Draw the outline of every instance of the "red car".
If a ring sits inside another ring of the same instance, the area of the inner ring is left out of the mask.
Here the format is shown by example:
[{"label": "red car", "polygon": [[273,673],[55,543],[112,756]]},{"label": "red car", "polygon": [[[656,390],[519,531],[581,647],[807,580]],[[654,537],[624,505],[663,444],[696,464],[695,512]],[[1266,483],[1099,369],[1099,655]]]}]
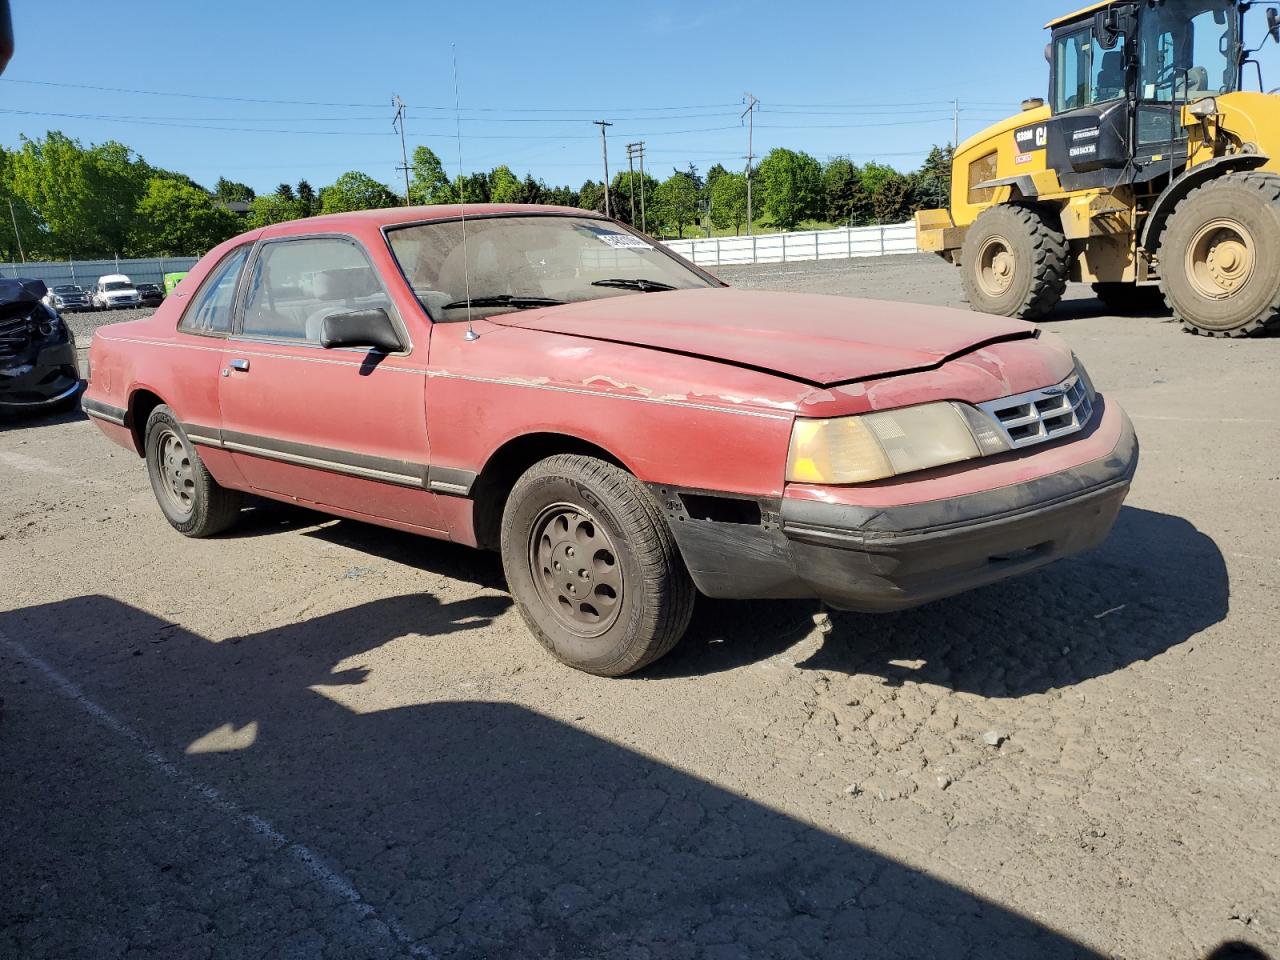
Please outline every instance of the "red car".
[{"label": "red car", "polygon": [[242,491],[305,504],[330,513],[500,551],[508,584],[531,631],[557,658],[577,668],[611,677],[635,671],[669,651],[686,628],[696,591],[722,598],[821,598],[839,609],[892,612],[1021,573],[1100,543],[1113,524],[1137,464],[1137,440],[1122,409],[1096,393],[1081,365],[1059,338],[1020,321],[938,308],[820,296],[736,291],[629,228],[589,212],[542,205],[380,209],[301,220],[246,233],[209,252],[152,317],[102,328],[92,342],[85,409],[110,438],[145,457],[158,504],[174,528],[192,537],[216,534],[236,521]]}]

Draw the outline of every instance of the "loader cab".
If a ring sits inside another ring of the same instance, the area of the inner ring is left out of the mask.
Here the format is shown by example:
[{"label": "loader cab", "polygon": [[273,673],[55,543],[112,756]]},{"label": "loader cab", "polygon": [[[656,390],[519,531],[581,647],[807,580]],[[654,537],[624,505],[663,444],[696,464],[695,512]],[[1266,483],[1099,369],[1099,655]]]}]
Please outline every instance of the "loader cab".
[{"label": "loader cab", "polygon": [[1182,168],[1186,160],[1186,137],[1180,110],[1188,102],[1240,89],[1240,33],[1244,6],[1234,0],[1146,0],[1098,4],[1049,23],[1050,98],[1053,117],[1045,126],[1046,165],[1057,172],[1064,189],[1076,190],[1150,180]]}]

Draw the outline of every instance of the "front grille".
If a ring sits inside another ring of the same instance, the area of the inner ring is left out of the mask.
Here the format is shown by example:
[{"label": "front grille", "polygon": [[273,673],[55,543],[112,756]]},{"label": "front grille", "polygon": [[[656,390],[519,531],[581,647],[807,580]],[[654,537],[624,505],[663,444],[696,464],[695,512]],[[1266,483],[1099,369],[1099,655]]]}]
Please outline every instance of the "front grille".
[{"label": "front grille", "polygon": [[29,318],[25,315],[14,317],[0,317],[0,359],[7,359],[16,356],[29,345],[31,332]]},{"label": "front grille", "polygon": [[1093,392],[1086,378],[1077,371],[1059,384],[996,400],[978,404],[979,408],[994,419],[1010,444],[1015,449],[1044,442],[1079,431],[1088,423],[1093,411]]}]

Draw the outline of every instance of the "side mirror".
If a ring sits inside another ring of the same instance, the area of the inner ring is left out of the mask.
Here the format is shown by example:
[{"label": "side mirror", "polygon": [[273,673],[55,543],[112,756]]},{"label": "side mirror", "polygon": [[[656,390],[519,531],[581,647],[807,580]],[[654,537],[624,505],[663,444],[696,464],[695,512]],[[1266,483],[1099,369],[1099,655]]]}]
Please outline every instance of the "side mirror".
[{"label": "side mirror", "polygon": [[351,347],[364,347],[386,353],[403,350],[403,344],[386,310],[382,308],[371,308],[354,311],[330,314],[322,320],[320,343],[324,348]]},{"label": "side mirror", "polygon": [[1266,9],[1266,13],[1268,28],[1268,32],[1274,41],[1280,44],[1280,10],[1274,7],[1270,7]]}]

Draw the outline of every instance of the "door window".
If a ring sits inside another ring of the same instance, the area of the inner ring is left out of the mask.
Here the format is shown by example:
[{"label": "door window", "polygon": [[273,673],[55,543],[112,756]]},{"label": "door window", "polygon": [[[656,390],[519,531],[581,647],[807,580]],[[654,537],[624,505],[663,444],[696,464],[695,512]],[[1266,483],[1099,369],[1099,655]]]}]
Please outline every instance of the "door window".
[{"label": "door window", "polygon": [[247,244],[231,252],[216,266],[184,312],[179,328],[185,332],[202,335],[224,335],[230,332],[232,323],[232,311],[238,279],[249,249]]},{"label": "door window", "polygon": [[242,332],[247,336],[319,344],[322,321],[331,314],[366,309],[381,308],[393,314],[391,302],[363,251],[354,241],[344,238],[309,238],[266,243],[251,267],[247,284]]},{"label": "door window", "polygon": [[1091,25],[1057,37],[1054,42],[1054,113],[1061,113],[1120,98],[1125,95],[1126,71],[1124,50],[1125,38],[1121,33],[1111,49],[1104,48],[1094,36]]}]

